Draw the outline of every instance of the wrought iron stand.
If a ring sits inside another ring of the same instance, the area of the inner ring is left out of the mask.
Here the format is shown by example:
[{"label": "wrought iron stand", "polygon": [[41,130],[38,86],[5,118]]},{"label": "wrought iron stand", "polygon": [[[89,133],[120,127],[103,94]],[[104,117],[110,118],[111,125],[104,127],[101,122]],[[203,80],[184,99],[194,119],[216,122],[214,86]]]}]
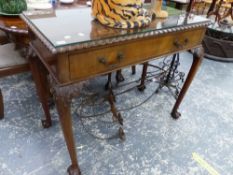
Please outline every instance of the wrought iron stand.
[{"label": "wrought iron stand", "polygon": [[[142,74],[140,79],[133,82],[137,84],[138,81],[140,81],[140,84],[135,86],[141,91],[145,90],[147,83],[153,82],[158,83],[158,86],[150,97],[138,105],[132,106],[127,109],[128,110],[135,108],[139,106],[145,102],[152,96],[157,93],[158,93],[165,87],[171,92],[174,98],[178,98],[177,97],[180,91],[180,86],[182,82],[183,84],[185,74],[177,70],[180,64],[180,56],[178,52],[171,57],[165,57],[159,66],[147,62],[143,64]],[[107,110],[99,114],[94,114],[90,116],[83,116],[82,114],[78,114],[81,119],[84,128],[85,130],[85,124],[84,119],[96,117],[102,118],[103,114],[112,113],[112,125],[119,125],[118,132],[110,136],[106,137],[100,137],[94,134],[87,130],[87,132],[96,138],[101,139],[108,139],[115,138],[117,135],[121,140],[125,140],[125,136],[123,128],[123,118],[120,112],[116,107],[116,99],[112,83],[112,73],[109,73],[107,82],[105,86],[105,90],[108,91],[107,96],[102,95],[103,101],[107,101],[111,110]],[[126,87],[128,88],[122,93],[126,93],[131,90],[133,90],[136,88],[130,88]],[[132,69],[132,74],[135,74],[135,65]],[[150,67],[153,71],[149,72],[147,67]],[[95,98],[89,98],[90,101],[97,99]],[[122,82],[117,79],[117,83]],[[121,74],[122,78],[124,79],[123,75]],[[92,102],[88,102],[93,104],[95,104]],[[119,74],[119,71],[116,73]],[[83,102],[86,104],[87,102]]]}]

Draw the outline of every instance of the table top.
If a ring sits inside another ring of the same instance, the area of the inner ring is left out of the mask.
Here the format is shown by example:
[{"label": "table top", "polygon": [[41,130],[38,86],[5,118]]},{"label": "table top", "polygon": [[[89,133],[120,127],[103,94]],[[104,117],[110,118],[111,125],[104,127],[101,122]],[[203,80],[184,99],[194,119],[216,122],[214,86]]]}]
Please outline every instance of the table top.
[{"label": "table top", "polygon": [[177,15],[173,15],[164,20],[159,19],[155,19],[149,26],[144,28],[127,30],[123,29],[115,29],[104,26],[97,22],[91,15],[91,8],[79,8],[77,9],[71,9],[50,11],[44,12],[40,11],[28,12],[23,12],[22,17],[33,31],[53,52],[59,51],[65,51],[68,49],[72,49],[72,46],[77,46],[76,49],[84,47],[100,45],[106,44],[106,42],[114,42],[118,39],[119,40],[123,40],[127,38],[140,37],[140,34],[145,35],[152,35],[157,33],[163,31],[169,32],[169,30],[174,30],[174,28],[178,30],[183,27],[193,27],[196,25],[207,25],[210,21],[204,17],[193,15],[188,16],[184,14]]}]

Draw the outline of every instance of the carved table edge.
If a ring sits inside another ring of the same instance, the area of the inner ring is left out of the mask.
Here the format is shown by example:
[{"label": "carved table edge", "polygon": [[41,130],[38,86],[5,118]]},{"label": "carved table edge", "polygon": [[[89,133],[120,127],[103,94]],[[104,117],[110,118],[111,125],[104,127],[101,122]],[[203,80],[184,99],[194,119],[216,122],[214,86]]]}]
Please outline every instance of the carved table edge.
[{"label": "carved table edge", "polygon": [[170,33],[197,28],[206,27],[211,24],[210,20],[207,19],[206,21],[200,23],[190,24],[183,26],[176,27],[165,29],[150,31],[137,34],[133,34],[120,36],[111,38],[107,38],[99,40],[91,41],[86,43],[82,43],[74,45],[70,45],[58,47],[54,47],[52,43],[47,40],[38,30],[34,25],[30,23],[27,17],[23,14],[19,15],[26,23],[29,27],[36,35],[40,40],[52,53],[52,54],[63,53],[71,51],[78,50],[100,46],[107,45],[105,44],[110,44],[137,39],[154,36]]}]

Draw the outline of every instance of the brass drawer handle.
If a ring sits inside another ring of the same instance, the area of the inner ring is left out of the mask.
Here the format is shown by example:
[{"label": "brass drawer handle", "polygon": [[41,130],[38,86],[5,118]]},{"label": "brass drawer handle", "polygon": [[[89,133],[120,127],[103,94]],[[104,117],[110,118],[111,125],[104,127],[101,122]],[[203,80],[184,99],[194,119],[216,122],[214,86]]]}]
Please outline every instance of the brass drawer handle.
[{"label": "brass drawer handle", "polygon": [[106,65],[107,63],[107,59],[104,57],[99,57],[98,60],[99,63]]},{"label": "brass drawer handle", "polygon": [[117,59],[118,61],[122,61],[124,58],[125,57],[123,53],[121,52],[120,51],[117,55]]},{"label": "brass drawer handle", "polygon": [[108,68],[113,68],[118,66],[118,65],[124,58],[125,57],[123,53],[122,52],[118,52],[120,53],[117,53],[116,60],[116,62],[110,64],[110,62],[109,64],[106,57],[101,57],[97,58],[99,63],[103,65],[110,67]]},{"label": "brass drawer handle", "polygon": [[173,43],[174,46],[178,49],[183,49],[189,42],[188,38],[185,38],[183,42],[183,43],[178,41],[178,39],[176,39]]},{"label": "brass drawer handle", "polygon": [[188,38],[185,38],[184,43],[186,46],[189,42]]}]

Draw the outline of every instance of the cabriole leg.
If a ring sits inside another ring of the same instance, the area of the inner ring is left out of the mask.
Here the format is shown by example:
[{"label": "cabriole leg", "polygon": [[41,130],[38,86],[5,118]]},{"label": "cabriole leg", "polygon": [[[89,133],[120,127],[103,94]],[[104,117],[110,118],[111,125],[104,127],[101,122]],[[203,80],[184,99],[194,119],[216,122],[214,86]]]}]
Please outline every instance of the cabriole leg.
[{"label": "cabriole leg", "polygon": [[76,149],[75,144],[74,135],[73,137],[72,121],[70,109],[70,100],[66,100],[65,97],[62,97],[56,96],[56,104],[59,115],[59,118],[61,126],[65,140],[70,157],[71,161],[71,165],[69,166],[67,170],[69,174],[70,175],[81,175],[81,172],[78,165]]},{"label": "cabriole leg", "polygon": [[203,58],[204,52],[202,47],[201,47],[194,49],[193,58],[193,62],[190,69],[186,79],[182,88],[176,101],[171,113],[171,115],[174,119],[178,119],[181,115],[178,111],[178,109],[189,87],[201,63]]}]

